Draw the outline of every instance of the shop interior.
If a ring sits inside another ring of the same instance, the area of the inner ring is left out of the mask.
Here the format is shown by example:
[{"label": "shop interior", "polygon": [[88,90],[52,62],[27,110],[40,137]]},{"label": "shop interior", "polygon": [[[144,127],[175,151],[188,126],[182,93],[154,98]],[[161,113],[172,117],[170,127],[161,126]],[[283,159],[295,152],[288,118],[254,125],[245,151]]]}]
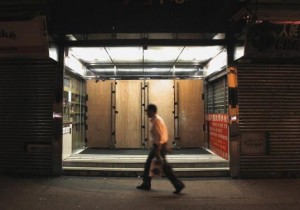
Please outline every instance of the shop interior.
[{"label": "shop interior", "polygon": [[[149,45],[145,46],[108,46],[86,47],[70,47],[65,50],[64,94],[63,107],[63,163],[69,163],[76,160],[93,162],[98,158],[116,158],[125,157],[127,162],[140,157],[145,158],[152,144],[149,134],[149,120],[146,115],[147,104],[152,103],[158,105],[158,114],[164,118],[168,127],[170,139],[169,143],[173,151],[170,157],[175,162],[184,160],[194,162],[198,160],[206,162],[222,162],[222,167],[228,169],[228,161],[211,150],[207,131],[205,127],[207,112],[205,102],[204,79],[215,72],[226,69],[227,55],[225,46],[218,45],[210,46],[172,46]],[[236,58],[241,56],[242,50],[236,52]],[[55,57],[55,51],[50,51],[50,56]],[[67,170],[70,165],[64,164]]]}]

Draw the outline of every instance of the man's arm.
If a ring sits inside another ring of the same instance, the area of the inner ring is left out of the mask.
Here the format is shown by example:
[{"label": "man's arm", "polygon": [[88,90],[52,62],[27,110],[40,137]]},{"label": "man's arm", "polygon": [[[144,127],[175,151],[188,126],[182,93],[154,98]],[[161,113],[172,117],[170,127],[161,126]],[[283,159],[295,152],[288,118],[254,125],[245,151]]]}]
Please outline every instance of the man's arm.
[{"label": "man's arm", "polygon": [[156,144],[155,155],[155,156],[157,159],[161,159],[161,147],[162,147],[160,143],[158,144]]}]

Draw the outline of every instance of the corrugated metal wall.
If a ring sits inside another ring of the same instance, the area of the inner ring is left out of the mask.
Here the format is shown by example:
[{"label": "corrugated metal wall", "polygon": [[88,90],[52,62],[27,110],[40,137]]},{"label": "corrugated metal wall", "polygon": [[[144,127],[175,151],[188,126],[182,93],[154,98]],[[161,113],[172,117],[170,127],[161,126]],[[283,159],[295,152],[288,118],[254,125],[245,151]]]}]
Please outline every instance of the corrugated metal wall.
[{"label": "corrugated metal wall", "polygon": [[260,154],[247,154],[241,147],[240,162],[240,177],[266,177],[299,176],[300,172],[300,66],[290,65],[269,65],[271,64],[260,65],[249,64],[247,65],[238,65],[238,77],[239,121],[239,130],[242,136],[246,133],[265,133],[264,151]]},{"label": "corrugated metal wall", "polygon": [[0,172],[4,173],[39,174],[50,174],[52,166],[52,143],[54,134],[53,111],[54,90],[55,82],[55,62],[50,60],[27,60],[0,60]]}]

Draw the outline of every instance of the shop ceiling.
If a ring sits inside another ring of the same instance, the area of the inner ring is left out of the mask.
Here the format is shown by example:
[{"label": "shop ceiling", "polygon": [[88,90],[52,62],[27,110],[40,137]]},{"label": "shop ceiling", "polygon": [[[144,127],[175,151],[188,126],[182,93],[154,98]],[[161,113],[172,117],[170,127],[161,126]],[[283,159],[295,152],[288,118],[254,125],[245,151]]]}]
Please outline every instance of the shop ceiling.
[{"label": "shop ceiling", "polygon": [[170,46],[166,47],[162,46],[149,46],[145,47],[103,47],[81,48],[76,47],[74,48],[69,48],[68,55],[74,57],[86,66],[89,71],[88,76],[95,79],[104,78],[121,77],[123,78],[127,76],[140,78],[148,76],[152,78],[164,77],[177,77],[202,78],[203,72],[203,65],[210,59],[222,51],[223,47],[221,46],[200,47],[190,46]]}]

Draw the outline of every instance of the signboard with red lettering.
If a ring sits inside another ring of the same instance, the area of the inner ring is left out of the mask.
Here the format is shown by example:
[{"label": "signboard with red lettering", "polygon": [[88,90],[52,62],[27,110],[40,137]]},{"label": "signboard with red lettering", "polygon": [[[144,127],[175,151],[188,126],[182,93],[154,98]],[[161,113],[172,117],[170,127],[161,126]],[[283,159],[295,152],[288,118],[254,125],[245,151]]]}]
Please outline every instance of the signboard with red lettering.
[{"label": "signboard with red lettering", "polygon": [[264,23],[256,24],[249,28],[247,35],[245,54],[246,57],[257,58],[255,57],[262,58],[287,57],[300,57],[300,24],[275,24],[267,22],[262,22]]},{"label": "signboard with red lettering", "polygon": [[228,160],[229,155],[228,144],[228,126],[229,122],[227,114],[210,114],[208,115],[209,125],[209,135],[210,149],[215,153],[225,159]]},{"label": "signboard with red lettering", "polygon": [[0,22],[0,57],[49,57],[49,52],[47,36],[46,23],[44,18],[40,17],[30,21],[20,21]]}]

